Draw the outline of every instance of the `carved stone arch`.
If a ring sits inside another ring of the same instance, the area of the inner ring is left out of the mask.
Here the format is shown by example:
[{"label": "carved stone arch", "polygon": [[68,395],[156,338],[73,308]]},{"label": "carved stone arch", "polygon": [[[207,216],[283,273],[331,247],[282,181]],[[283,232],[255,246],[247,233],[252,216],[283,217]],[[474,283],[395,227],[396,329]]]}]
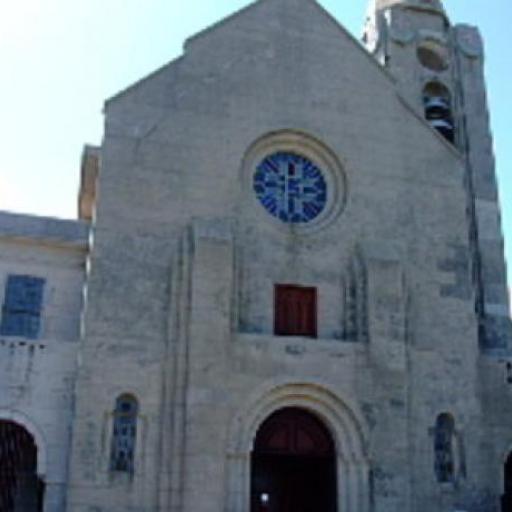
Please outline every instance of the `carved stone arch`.
[{"label": "carved stone arch", "polygon": [[438,96],[443,98],[447,100],[452,106],[453,98],[453,93],[451,89],[444,81],[437,79],[430,78],[424,81],[422,92],[424,96]]},{"label": "carved stone arch", "polygon": [[356,406],[340,398],[323,383],[315,382],[294,382],[289,380],[279,382],[273,381],[261,387],[246,400],[231,424],[228,439],[228,471],[226,512],[249,512],[250,499],[251,455],[258,428],[267,418],[280,409],[294,407],[308,411],[322,421],[331,434],[336,450],[338,507],[342,512],[368,512],[370,500],[369,491],[369,465],[366,447],[368,446],[368,431],[362,415]]},{"label": "carved stone arch", "polygon": [[0,409],[0,421],[9,421],[18,425],[23,428],[33,437],[37,450],[37,474],[39,478],[44,479],[47,474],[47,463],[48,459],[47,454],[47,444],[44,436],[41,430],[34,421],[22,412],[4,409]]}]

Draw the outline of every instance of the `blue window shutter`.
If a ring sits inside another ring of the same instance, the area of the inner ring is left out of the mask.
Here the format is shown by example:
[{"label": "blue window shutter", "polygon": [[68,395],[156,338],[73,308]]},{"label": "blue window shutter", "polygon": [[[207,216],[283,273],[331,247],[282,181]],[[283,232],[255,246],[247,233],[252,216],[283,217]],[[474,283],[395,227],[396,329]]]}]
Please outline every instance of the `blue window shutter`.
[{"label": "blue window shutter", "polygon": [[41,311],[42,307],[43,297],[44,283],[45,283],[44,279],[30,277],[25,280],[24,298],[25,306],[25,311],[29,312],[35,315],[39,315]]},{"label": "blue window shutter", "polygon": [[23,281],[20,276],[9,276],[7,283],[4,304],[4,308],[9,311],[19,311],[23,309],[23,292],[24,290]]},{"label": "blue window shutter", "polygon": [[4,303],[2,311],[2,321],[0,327],[0,334],[8,336],[21,336],[33,339],[38,338],[40,327],[40,319],[43,302],[43,297],[45,280],[41,278],[30,276],[16,275],[12,275],[8,277],[6,288]]}]

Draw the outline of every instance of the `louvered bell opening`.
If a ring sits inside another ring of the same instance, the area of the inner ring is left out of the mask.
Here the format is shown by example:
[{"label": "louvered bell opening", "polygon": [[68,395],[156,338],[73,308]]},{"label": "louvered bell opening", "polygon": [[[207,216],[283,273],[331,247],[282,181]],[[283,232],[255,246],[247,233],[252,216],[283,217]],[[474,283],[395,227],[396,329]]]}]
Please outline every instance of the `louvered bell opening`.
[{"label": "louvered bell opening", "polygon": [[451,111],[449,102],[447,99],[440,97],[430,97],[425,99],[425,111],[427,119],[445,119],[451,116]]},{"label": "louvered bell opening", "polygon": [[450,120],[444,119],[430,119],[429,122],[433,128],[437,130],[447,140],[452,143],[454,142],[454,128],[453,124]]}]

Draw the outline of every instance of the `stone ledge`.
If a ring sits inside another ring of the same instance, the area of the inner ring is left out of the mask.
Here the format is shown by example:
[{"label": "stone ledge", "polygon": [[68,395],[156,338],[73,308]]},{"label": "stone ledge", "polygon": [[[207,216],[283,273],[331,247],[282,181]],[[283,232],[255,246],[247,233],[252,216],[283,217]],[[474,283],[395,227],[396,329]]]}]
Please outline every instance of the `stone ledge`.
[{"label": "stone ledge", "polygon": [[87,222],[72,220],[65,220],[47,217],[43,217],[5,212],[0,212],[0,238],[28,240],[40,243],[44,242],[52,244],[71,246],[85,250],[88,246],[90,226]]},{"label": "stone ledge", "polygon": [[342,357],[365,351],[367,344],[348,340],[317,338],[312,338],[292,336],[276,336],[268,334],[237,333],[236,340],[240,346],[251,346],[260,350],[281,352],[285,355],[300,357],[306,355],[312,355],[325,354],[335,357]]}]

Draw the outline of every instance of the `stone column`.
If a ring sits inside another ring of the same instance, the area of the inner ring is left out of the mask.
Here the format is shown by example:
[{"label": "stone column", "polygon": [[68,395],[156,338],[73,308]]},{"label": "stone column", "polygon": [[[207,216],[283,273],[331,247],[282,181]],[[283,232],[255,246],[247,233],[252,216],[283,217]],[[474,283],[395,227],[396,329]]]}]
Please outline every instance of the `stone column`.
[{"label": "stone column", "polygon": [[369,330],[369,355],[371,362],[374,382],[379,384],[374,390],[374,400],[378,407],[379,413],[378,423],[381,429],[378,436],[379,465],[374,468],[374,487],[375,511],[392,510],[409,510],[409,484],[406,477],[407,473],[409,446],[408,423],[408,384],[406,319],[407,313],[407,294],[403,264],[403,258],[400,246],[386,241],[378,241],[366,244],[363,248],[364,262],[367,269],[367,291]]}]

